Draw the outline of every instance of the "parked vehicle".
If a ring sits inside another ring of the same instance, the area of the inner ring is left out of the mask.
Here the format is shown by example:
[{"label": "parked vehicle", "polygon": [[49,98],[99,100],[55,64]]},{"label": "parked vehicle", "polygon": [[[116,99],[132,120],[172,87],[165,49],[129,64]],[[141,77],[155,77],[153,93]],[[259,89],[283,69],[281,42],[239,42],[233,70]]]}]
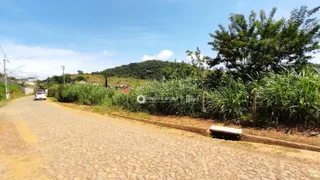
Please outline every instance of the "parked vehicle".
[{"label": "parked vehicle", "polygon": [[44,93],[46,92],[42,89],[38,89],[37,92],[38,93]]},{"label": "parked vehicle", "polygon": [[46,95],[44,92],[37,92],[35,95],[34,100],[46,100],[47,96]]}]

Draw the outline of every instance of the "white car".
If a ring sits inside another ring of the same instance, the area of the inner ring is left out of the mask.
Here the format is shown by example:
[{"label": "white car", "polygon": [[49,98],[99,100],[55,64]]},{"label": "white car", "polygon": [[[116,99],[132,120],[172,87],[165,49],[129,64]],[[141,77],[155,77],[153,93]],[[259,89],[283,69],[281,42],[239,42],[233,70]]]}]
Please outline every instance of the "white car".
[{"label": "white car", "polygon": [[35,95],[34,100],[46,100],[46,98],[47,98],[45,93],[39,92],[38,91]]}]

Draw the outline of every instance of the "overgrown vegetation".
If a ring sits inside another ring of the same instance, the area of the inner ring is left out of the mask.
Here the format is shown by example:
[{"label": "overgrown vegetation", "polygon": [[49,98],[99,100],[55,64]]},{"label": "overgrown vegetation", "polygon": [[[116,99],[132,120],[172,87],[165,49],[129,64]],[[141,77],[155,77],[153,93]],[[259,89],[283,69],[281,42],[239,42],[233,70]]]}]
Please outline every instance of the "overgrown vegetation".
[{"label": "overgrown vegetation", "polygon": [[[95,105],[114,106],[133,111],[144,111],[152,114],[177,115],[186,115],[196,117],[202,117],[248,125],[269,126],[287,125],[291,126],[302,125],[309,127],[320,127],[320,84],[319,65],[310,65],[308,61],[312,58],[311,54],[319,50],[320,27],[319,21],[315,15],[320,7],[309,10],[306,6],[292,11],[290,18],[277,20],[273,19],[276,9],[272,10],[268,18],[262,9],[259,18],[256,18],[256,13],[252,12],[247,20],[242,14],[231,14],[229,30],[220,25],[215,34],[211,34],[213,41],[209,43],[218,54],[215,58],[202,56],[199,47],[195,52],[187,51],[187,55],[191,57],[192,63],[165,62],[153,60],[140,63],[133,63],[92,74],[104,75],[108,76],[108,85],[114,76],[144,79],[155,79],[159,81],[140,84],[134,87],[129,94],[125,94],[102,86],[84,85],[63,85],[59,88],[52,88],[53,96],[64,102],[75,102],[88,105]],[[253,91],[257,92],[257,119],[254,123],[251,117],[253,97]],[[209,66],[225,65],[219,69],[211,70],[203,68],[206,60]],[[202,92],[205,98],[204,113],[202,107]],[[102,85],[105,80],[102,75]]]},{"label": "overgrown vegetation", "polygon": [[60,101],[65,102],[74,102],[87,105],[101,105],[113,96],[114,92],[114,90],[106,88],[101,86],[87,85],[77,85],[67,84],[69,85],[64,85],[60,86],[59,91],[59,95],[58,97]]},{"label": "overgrown vegetation", "polygon": [[[9,84],[8,87],[8,88],[11,98],[15,98],[20,97],[24,95],[21,89],[21,87],[14,85]],[[6,99],[5,92],[5,87],[3,82],[0,82],[0,101],[2,101]]]},{"label": "overgrown vegetation", "polygon": [[308,70],[304,70],[299,73],[292,71],[281,74],[282,75],[271,73],[262,79],[257,87],[258,95],[258,117],[260,121],[265,121],[266,123],[279,124],[292,124],[290,125],[299,124],[310,125],[319,127],[320,123],[320,78],[319,73]]}]

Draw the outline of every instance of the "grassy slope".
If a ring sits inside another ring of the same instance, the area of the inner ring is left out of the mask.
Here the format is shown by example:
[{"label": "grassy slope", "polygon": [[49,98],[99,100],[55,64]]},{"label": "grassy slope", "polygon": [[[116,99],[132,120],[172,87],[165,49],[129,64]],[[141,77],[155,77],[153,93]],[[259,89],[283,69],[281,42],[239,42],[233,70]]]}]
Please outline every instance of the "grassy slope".
[{"label": "grassy slope", "polygon": [[[11,98],[14,98],[12,99],[17,98],[23,96],[23,92],[22,92],[20,87],[18,86],[12,85],[8,85],[9,93],[10,91]],[[0,82],[0,101],[4,101],[5,99],[5,90],[4,83],[2,82]]]},{"label": "grassy slope", "polygon": [[[108,80],[108,84],[111,85],[128,84],[133,87],[136,87],[144,84],[148,82],[150,82],[153,80],[147,80],[132,78],[131,77],[129,78],[111,77],[109,77]],[[87,74],[83,74],[83,76],[87,78],[87,82],[89,83],[93,83],[104,84],[105,79],[104,78],[102,75],[95,75]],[[80,75],[77,74],[75,74],[71,75],[72,80],[73,79]]]}]

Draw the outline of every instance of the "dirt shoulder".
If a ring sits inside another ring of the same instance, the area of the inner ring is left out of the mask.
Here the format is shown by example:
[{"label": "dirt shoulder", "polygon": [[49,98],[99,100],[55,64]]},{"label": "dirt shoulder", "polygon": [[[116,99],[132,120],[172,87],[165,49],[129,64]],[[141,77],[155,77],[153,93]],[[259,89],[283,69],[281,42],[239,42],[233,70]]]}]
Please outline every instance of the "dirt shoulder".
[{"label": "dirt shoulder", "polygon": [[[130,112],[122,109],[99,106],[91,106],[79,105],[72,103],[65,103],[55,102],[63,106],[77,109],[84,110],[105,115],[112,115],[124,117],[129,117],[132,119],[138,119],[154,124],[162,125],[163,124],[171,124],[172,127],[177,126],[181,126],[192,127],[196,129],[196,131],[204,132],[208,130],[210,126],[214,124],[221,126],[225,126],[225,124],[219,123],[213,120],[204,119],[187,117],[169,116],[161,116],[151,115],[146,113],[140,112]],[[320,147],[320,136],[311,137],[304,135],[300,132],[296,132],[293,134],[285,134],[286,129],[282,128],[283,129],[276,129],[272,128],[268,129],[259,129],[243,127],[231,124],[227,124],[228,127],[241,128],[243,129],[243,133],[258,136],[276,139],[298,143],[301,143]]]}]

